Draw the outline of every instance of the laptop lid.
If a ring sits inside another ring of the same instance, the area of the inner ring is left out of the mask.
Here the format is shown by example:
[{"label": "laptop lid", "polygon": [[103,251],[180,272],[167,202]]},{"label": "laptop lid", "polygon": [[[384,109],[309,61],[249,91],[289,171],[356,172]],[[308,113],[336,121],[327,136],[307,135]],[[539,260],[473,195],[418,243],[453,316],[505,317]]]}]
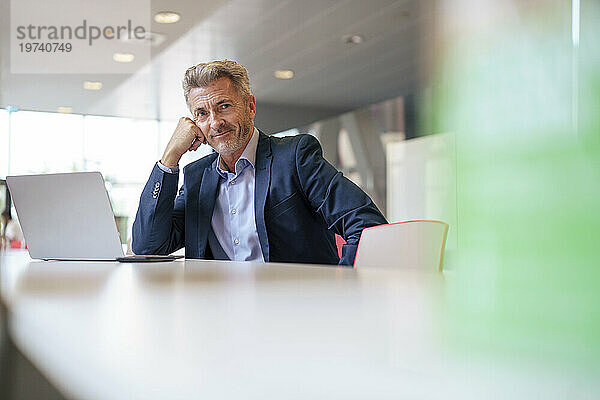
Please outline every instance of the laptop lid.
[{"label": "laptop lid", "polygon": [[103,177],[100,172],[79,172],[73,173],[14,176],[7,176],[6,180],[9,188],[31,258],[42,259],[79,260],[112,260],[124,256],[119,235]]}]

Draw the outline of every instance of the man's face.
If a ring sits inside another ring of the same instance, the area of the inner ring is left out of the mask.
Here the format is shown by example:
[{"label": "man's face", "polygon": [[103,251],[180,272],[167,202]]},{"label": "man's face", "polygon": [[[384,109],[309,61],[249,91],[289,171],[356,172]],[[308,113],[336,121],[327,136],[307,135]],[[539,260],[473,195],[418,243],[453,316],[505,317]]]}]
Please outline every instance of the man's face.
[{"label": "man's face", "polygon": [[223,77],[212,82],[205,87],[191,89],[189,96],[189,105],[194,121],[204,135],[208,143],[212,147],[220,154],[228,155],[236,152],[244,148],[253,130],[253,120],[256,109],[254,95],[245,102],[237,91],[229,78]]}]

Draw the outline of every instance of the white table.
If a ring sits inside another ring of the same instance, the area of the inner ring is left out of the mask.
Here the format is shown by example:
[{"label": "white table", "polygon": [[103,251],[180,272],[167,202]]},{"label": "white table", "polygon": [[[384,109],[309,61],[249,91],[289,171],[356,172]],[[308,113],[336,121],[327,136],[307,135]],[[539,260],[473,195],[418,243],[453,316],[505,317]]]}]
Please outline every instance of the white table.
[{"label": "white table", "polygon": [[51,262],[31,261],[25,253],[6,253],[0,260],[2,299],[9,312],[10,333],[17,346],[68,399],[189,399],[193,398],[310,399],[484,398],[492,394],[526,398],[543,390],[549,398],[562,398],[556,385],[536,384],[518,374],[493,376],[449,363],[441,338],[445,278],[442,274],[407,271],[373,270],[290,264],[268,264],[189,260],[166,263],[124,264],[113,262]]}]

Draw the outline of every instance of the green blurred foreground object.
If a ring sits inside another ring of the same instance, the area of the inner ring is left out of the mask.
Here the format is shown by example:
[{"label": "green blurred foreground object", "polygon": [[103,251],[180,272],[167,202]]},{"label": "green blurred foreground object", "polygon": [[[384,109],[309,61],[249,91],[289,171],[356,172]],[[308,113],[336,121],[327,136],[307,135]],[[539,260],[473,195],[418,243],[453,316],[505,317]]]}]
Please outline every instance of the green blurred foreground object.
[{"label": "green blurred foreground object", "polygon": [[457,153],[458,253],[454,276],[447,283],[445,342],[451,352],[466,359],[503,360],[512,369],[524,368],[528,371],[555,368],[566,374],[600,376],[600,23],[599,3],[585,0],[581,5],[581,32],[572,40],[571,9],[560,2],[531,6],[503,3],[505,7],[483,2],[477,7],[493,9],[460,16],[462,25],[448,21],[434,89],[436,131],[455,132]]}]

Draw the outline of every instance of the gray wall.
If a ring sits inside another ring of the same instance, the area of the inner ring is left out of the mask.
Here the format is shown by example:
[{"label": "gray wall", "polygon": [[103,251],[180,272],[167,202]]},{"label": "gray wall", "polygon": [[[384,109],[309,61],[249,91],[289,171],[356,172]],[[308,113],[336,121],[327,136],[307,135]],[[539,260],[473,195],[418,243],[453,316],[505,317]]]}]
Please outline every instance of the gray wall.
[{"label": "gray wall", "polygon": [[257,98],[257,112],[254,122],[257,128],[268,134],[275,133],[294,128],[298,128],[326,118],[338,115],[343,113],[347,110],[341,109],[330,109],[319,107],[313,107],[271,104],[262,103]]}]

